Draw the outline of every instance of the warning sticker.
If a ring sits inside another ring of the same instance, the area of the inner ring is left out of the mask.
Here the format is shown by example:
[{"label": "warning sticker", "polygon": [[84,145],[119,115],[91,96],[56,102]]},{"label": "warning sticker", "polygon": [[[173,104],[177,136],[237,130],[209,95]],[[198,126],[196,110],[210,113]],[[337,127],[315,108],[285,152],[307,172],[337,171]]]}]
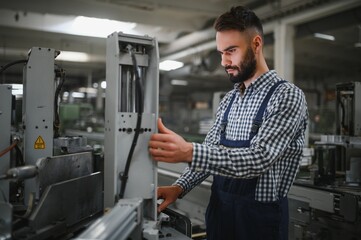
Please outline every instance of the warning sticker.
[{"label": "warning sticker", "polygon": [[42,137],[40,135],[36,140],[34,144],[34,149],[45,149],[45,143]]}]

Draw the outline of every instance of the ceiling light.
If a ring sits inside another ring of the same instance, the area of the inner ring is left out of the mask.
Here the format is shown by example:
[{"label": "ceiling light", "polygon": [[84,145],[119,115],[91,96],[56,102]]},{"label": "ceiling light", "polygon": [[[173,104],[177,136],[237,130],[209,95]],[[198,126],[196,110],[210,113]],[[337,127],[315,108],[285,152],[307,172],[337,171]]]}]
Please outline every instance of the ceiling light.
[{"label": "ceiling light", "polygon": [[85,98],[85,93],[79,92],[72,92],[72,97],[75,98]]},{"label": "ceiling light", "polygon": [[331,41],[335,41],[335,37],[331,35],[319,33],[314,33],[314,37],[322,39]]},{"label": "ceiling light", "polygon": [[93,88],[83,87],[82,87],[77,91],[89,94],[94,94],[94,96],[97,92],[97,90]]},{"label": "ceiling light", "polygon": [[81,52],[65,51],[61,51],[61,52],[56,58],[56,60],[64,61],[79,62],[88,62],[89,60],[89,56],[87,53]]},{"label": "ceiling light", "polygon": [[96,37],[106,37],[115,31],[119,31],[127,33],[129,31],[135,28],[136,23],[123,22],[114,20],[95,18],[79,16],[74,19],[72,26],[72,30],[79,35],[91,36]]},{"label": "ceiling light", "polygon": [[159,69],[165,71],[169,71],[174,70],[180,68],[184,66],[184,63],[182,62],[171,60],[164,60],[166,61],[162,61],[159,65]]},{"label": "ceiling light", "polygon": [[173,79],[172,81],[171,79],[171,84],[174,85],[187,86],[188,85],[188,81],[186,80],[181,80]]}]

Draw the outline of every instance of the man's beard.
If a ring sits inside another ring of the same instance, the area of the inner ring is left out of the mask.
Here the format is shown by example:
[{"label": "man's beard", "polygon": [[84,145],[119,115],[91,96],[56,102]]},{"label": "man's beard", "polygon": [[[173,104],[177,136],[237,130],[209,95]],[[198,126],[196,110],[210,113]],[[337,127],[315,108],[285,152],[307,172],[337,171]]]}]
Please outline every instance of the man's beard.
[{"label": "man's beard", "polygon": [[250,47],[248,47],[246,54],[243,60],[239,65],[240,65],[240,67],[236,66],[229,66],[225,67],[225,70],[232,69],[239,71],[236,75],[230,74],[229,73],[229,78],[232,83],[241,83],[253,77],[256,71],[256,67],[257,63],[255,57],[255,55]]}]

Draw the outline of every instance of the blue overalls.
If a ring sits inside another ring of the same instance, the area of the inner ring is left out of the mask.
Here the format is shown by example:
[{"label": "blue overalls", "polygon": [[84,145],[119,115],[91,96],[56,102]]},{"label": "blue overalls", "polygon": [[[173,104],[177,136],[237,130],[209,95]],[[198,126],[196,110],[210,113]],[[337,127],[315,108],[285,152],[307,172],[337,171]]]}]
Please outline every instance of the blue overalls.
[{"label": "blue overalls", "polygon": [[[288,201],[286,196],[277,201],[264,203],[255,200],[255,192],[258,178],[248,179],[234,178],[217,175],[213,177],[212,191],[209,204],[206,213],[207,240],[284,240],[288,239]],[[262,123],[262,117],[267,106],[269,100],[277,86],[286,81],[280,81],[273,85],[267,94],[260,107],[257,113],[253,123],[249,139],[245,140],[234,141],[226,139],[226,127],[231,106],[235,98],[236,92],[233,96],[223,116],[221,127],[221,137],[220,144],[227,147],[246,148],[250,146],[250,142],[257,133],[259,128]]]}]

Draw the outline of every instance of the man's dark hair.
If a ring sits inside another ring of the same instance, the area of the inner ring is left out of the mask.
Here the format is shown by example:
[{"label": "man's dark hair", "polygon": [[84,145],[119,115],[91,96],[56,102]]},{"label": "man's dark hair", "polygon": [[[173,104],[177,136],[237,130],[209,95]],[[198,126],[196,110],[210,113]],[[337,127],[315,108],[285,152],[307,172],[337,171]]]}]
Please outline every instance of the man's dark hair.
[{"label": "man's dark hair", "polygon": [[253,11],[245,7],[241,6],[236,6],[238,7],[233,7],[227,12],[221,15],[215,20],[214,27],[217,32],[229,30],[237,30],[243,32],[249,29],[254,29],[263,39],[263,29],[262,24],[260,20]]}]

